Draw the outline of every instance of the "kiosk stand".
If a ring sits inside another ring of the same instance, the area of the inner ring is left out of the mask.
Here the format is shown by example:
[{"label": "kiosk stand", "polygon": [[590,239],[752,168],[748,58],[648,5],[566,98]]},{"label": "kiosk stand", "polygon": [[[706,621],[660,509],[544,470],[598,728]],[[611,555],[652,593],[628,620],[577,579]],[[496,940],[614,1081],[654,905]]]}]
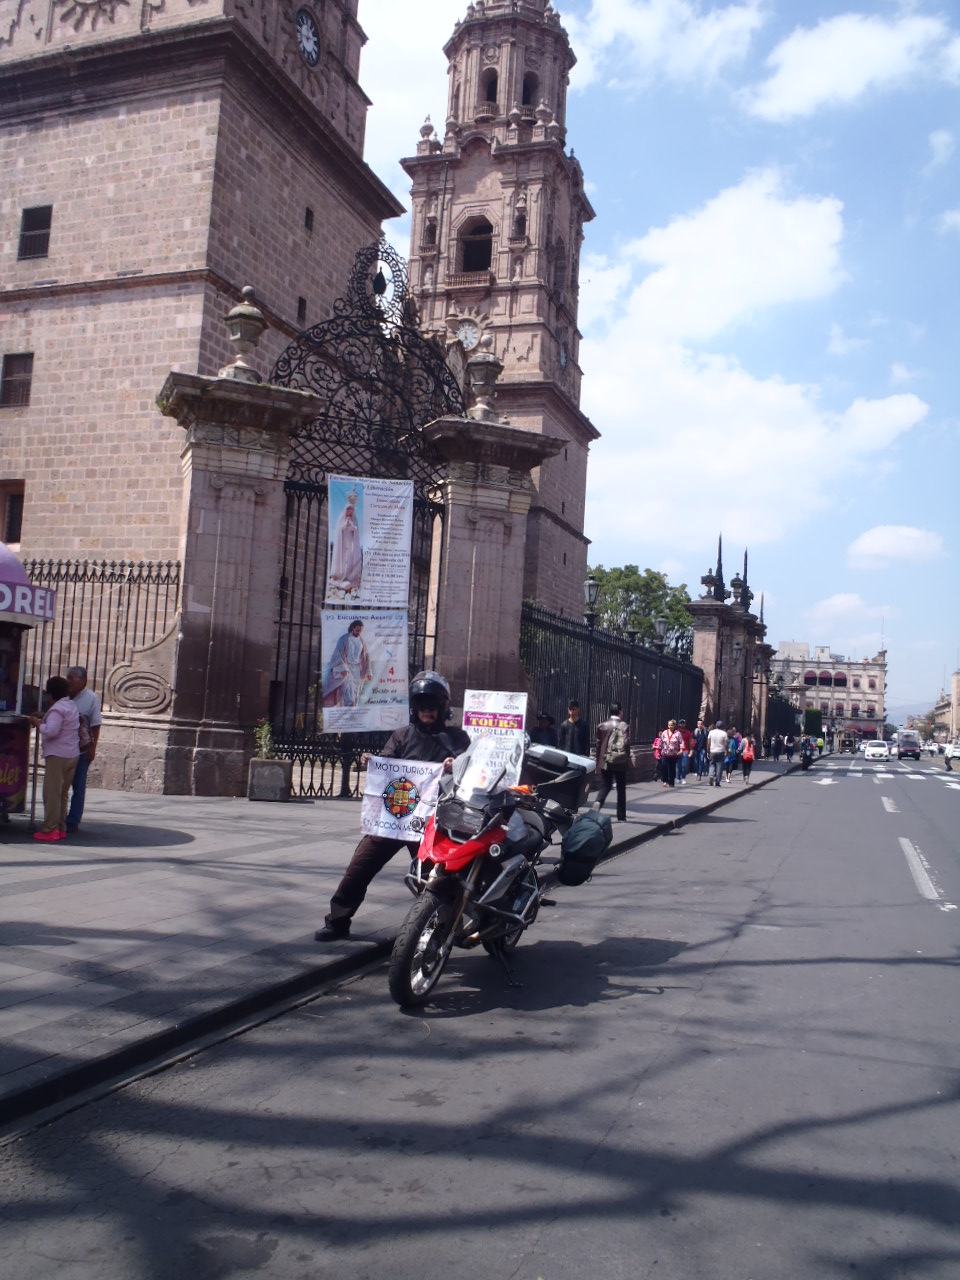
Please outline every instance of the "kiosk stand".
[{"label": "kiosk stand", "polygon": [[[23,669],[21,661],[21,644],[24,630],[52,621],[55,615],[55,592],[31,584],[18,558],[4,543],[0,542],[0,822],[7,822],[11,813],[25,813],[27,784],[30,768],[29,754],[30,736],[29,724],[23,714]],[[33,797],[31,803],[31,818],[35,807],[37,758],[35,751]],[[41,670],[44,664],[44,645],[41,637]]]}]

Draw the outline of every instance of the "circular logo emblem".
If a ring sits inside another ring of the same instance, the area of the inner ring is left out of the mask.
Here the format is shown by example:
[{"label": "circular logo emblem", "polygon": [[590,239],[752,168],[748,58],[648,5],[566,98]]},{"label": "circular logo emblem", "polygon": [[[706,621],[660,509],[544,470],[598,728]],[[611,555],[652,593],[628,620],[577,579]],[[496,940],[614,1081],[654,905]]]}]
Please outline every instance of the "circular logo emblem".
[{"label": "circular logo emblem", "polygon": [[404,818],[410,816],[415,810],[421,798],[420,793],[415,783],[406,778],[400,778],[389,783],[382,795],[384,806],[391,815],[396,818]]}]

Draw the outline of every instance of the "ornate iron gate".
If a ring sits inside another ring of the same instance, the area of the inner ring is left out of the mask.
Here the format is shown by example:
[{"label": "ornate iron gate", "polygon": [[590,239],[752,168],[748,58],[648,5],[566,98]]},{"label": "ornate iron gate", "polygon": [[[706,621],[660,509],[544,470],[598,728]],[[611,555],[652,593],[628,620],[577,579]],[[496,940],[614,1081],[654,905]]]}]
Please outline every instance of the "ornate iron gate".
[{"label": "ornate iron gate", "polygon": [[414,523],[409,614],[409,655],[411,674],[430,660],[436,629],[436,599],[443,513],[440,491],[443,462],[424,438],[420,428],[436,418],[465,413],[461,387],[446,362],[443,344],[420,333],[415,303],[407,294],[406,263],[383,239],[357,254],[346,295],[335,304],[333,317],[302,333],[280,356],[270,377],[273,385],[316,392],[324,406],[322,414],[297,433],[286,482],[287,512],[280,596],[279,638],[271,705],[271,722],[278,753],[296,761],[295,785],[303,795],[356,795],[361,753],[381,746],[386,735],[323,734],[319,731],[320,623],[325,589],[328,535],[326,478],[329,472],[414,481]]}]

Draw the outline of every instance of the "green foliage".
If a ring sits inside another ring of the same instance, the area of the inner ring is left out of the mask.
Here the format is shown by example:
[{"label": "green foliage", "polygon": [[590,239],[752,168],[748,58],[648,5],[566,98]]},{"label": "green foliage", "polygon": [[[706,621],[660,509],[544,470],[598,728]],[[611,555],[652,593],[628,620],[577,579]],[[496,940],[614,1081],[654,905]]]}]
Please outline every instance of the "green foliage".
[{"label": "green foliage", "polygon": [[818,738],[823,736],[823,714],[819,709],[807,707],[804,712],[804,725],[803,732],[808,735]]},{"label": "green foliage", "polygon": [[682,660],[690,661],[692,654],[692,619],[683,606],[691,600],[684,583],[676,587],[670,585],[665,574],[651,569],[640,571],[637,565],[629,565],[607,569],[597,565],[591,571],[600,585],[597,603],[597,626],[610,632],[637,630],[639,643],[653,646],[657,639],[654,621],[661,616],[666,617],[669,625],[665,647],[666,652],[676,653]]},{"label": "green foliage", "polygon": [[267,719],[259,719],[255,727],[254,734],[258,759],[274,759],[276,755],[272,733],[272,727]]}]

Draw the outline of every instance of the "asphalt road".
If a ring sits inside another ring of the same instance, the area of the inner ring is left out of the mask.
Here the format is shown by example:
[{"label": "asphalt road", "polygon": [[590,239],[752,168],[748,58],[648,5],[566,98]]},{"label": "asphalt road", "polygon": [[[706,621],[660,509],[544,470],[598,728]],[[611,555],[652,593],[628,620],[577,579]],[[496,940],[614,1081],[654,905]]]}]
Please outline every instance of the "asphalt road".
[{"label": "asphalt road", "polygon": [[844,759],[817,764],[607,865],[581,890],[559,890],[515,958],[524,989],[508,990],[498,966],[482,954],[457,953],[428,1010],[404,1015],[389,1002],[383,970],[349,983],[295,1012],[75,1113],[0,1150],[0,1255],[5,1279],[117,1277],[157,1280],[257,1277],[368,1280],[463,1276],[685,1280],[956,1279],[960,1274],[960,1068],[957,971],[960,954],[959,778],[931,767],[867,766]]}]

